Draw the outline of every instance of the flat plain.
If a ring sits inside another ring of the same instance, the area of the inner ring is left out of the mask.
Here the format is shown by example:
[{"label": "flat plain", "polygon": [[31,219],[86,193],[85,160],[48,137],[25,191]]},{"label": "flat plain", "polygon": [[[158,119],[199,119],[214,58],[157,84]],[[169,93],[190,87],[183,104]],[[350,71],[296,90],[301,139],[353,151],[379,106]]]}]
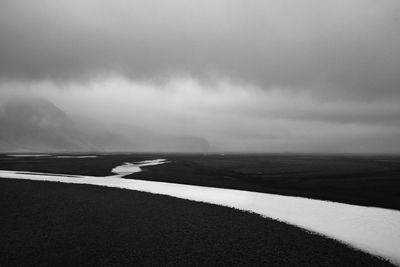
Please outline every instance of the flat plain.
[{"label": "flat plain", "polygon": [[[1,187],[0,225],[1,233],[0,262],[2,266],[55,265],[127,265],[208,266],[214,265],[237,266],[386,266],[390,263],[348,247],[336,241],[309,233],[299,228],[253,214],[219,206],[140,192],[94,186],[0,179]],[[143,172],[132,174],[128,178],[232,188],[253,191],[312,197],[356,204],[378,206],[399,209],[395,201],[399,196],[399,158],[378,156],[264,155],[194,155],[172,154],[117,154],[113,155],[99,155],[95,158],[11,157],[4,155],[0,157],[0,169],[25,171],[102,176],[109,175],[112,168],[124,162],[135,162],[148,159],[165,158],[171,162],[164,165],[143,167]],[[358,185],[361,189],[353,190]]]},{"label": "flat plain", "polygon": [[169,160],[169,164],[145,167],[143,172],[136,173],[124,178],[127,178],[226,188],[311,198],[367,206],[373,206],[400,210],[400,156],[386,155],[327,155],[305,154],[233,154],[229,155],[211,154],[113,154],[109,155],[100,155],[96,158],[65,158],[43,157],[15,158],[0,155],[0,169],[52,173],[100,176],[111,175],[111,169],[124,162],[136,162],[142,160],[158,158],[165,158]]}]

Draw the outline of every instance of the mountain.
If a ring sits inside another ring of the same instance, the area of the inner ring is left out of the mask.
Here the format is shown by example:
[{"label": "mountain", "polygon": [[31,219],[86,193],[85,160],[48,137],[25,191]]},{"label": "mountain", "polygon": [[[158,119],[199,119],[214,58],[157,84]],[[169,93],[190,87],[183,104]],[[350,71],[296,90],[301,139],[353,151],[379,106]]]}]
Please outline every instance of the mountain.
[{"label": "mountain", "polygon": [[8,99],[0,104],[0,152],[73,152],[94,151],[117,152],[204,152],[209,151],[210,147],[207,140],[198,137],[174,136],[156,133],[129,125],[111,128],[92,120],[86,120],[70,117],[62,110],[49,101],[39,98],[16,97]]}]

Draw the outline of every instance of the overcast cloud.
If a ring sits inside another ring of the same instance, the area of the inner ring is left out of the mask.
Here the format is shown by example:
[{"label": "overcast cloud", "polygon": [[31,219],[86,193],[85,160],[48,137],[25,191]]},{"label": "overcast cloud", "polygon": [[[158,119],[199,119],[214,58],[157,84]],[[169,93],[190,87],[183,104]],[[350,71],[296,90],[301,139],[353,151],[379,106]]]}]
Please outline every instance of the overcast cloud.
[{"label": "overcast cloud", "polygon": [[400,2],[396,0],[297,0],[256,1],[220,0],[191,1],[187,0],[156,1],[106,0],[27,0],[23,1],[1,0],[0,5],[0,98],[17,93],[39,95],[49,99],[70,114],[106,120],[109,124],[128,123],[170,133],[180,133],[205,137],[216,150],[230,151],[288,152],[400,152]]}]

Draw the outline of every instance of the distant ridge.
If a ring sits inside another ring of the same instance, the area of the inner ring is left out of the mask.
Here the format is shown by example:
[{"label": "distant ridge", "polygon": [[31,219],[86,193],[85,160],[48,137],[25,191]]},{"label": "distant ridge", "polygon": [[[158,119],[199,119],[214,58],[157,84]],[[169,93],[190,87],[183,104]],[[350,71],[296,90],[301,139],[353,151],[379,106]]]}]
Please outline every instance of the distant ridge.
[{"label": "distant ridge", "polygon": [[117,127],[112,129],[103,126],[93,121],[90,126],[70,118],[64,111],[49,101],[41,98],[31,97],[14,97],[0,103],[0,152],[78,152],[89,151],[122,152],[206,152],[211,150],[207,140],[199,137],[183,136],[172,136],[164,134],[151,132],[146,129],[137,130],[134,126]]}]

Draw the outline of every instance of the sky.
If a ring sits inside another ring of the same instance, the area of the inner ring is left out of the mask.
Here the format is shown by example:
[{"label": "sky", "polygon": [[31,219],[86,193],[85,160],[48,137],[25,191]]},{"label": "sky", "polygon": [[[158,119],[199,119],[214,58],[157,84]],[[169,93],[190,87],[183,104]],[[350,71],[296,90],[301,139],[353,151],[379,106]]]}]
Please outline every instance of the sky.
[{"label": "sky", "polygon": [[69,114],[100,120],[111,125],[128,124],[171,134],[205,137],[215,151],[257,152],[400,153],[400,2],[396,0],[241,0],[168,0],[82,0],[1,0],[0,5],[0,99],[15,94],[37,95],[49,99]]}]

